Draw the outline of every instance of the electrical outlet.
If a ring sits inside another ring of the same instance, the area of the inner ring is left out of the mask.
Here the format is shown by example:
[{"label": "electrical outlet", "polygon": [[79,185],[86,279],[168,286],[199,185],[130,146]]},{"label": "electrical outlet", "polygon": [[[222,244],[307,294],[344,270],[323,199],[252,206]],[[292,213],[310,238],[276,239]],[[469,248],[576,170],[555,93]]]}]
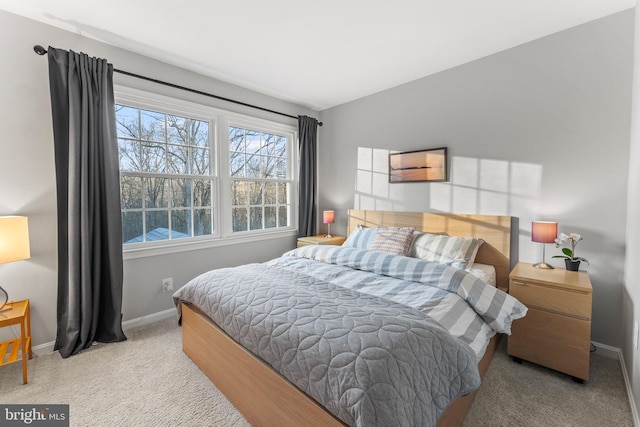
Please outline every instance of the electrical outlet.
[{"label": "electrical outlet", "polygon": [[173,280],[171,277],[169,278],[162,279],[162,291],[164,292],[168,292],[173,291],[174,287],[173,286]]},{"label": "electrical outlet", "polygon": [[638,322],[634,321],[633,340],[633,345],[635,349],[638,349],[639,339],[638,335],[639,333],[639,327]]}]

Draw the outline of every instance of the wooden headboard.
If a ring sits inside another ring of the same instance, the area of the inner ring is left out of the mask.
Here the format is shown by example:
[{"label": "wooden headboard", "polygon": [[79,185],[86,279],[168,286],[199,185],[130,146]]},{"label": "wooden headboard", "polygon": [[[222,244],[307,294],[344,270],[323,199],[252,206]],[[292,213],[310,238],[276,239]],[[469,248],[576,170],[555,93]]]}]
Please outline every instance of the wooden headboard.
[{"label": "wooden headboard", "polygon": [[496,270],[496,284],[499,289],[507,290],[509,282],[508,276],[510,271],[518,260],[518,218],[509,216],[475,215],[465,215],[441,213],[356,210],[348,210],[348,230],[349,234],[358,225],[369,227],[387,226],[404,227],[412,227],[419,231],[462,237],[474,237],[483,239],[485,243],[481,246],[476,257],[476,262],[486,264],[494,265]]}]

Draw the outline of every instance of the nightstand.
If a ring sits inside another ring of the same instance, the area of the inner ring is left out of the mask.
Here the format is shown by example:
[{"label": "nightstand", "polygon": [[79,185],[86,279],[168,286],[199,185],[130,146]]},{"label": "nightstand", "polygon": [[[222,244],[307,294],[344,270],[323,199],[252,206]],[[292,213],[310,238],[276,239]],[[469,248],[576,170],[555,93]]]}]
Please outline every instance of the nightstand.
[{"label": "nightstand", "polygon": [[[0,312],[0,327],[7,327],[13,325],[20,325],[20,338],[6,341],[0,343],[0,366],[6,365],[15,362],[22,361],[23,371],[23,383],[27,385],[27,360],[32,358],[31,336],[30,315],[30,307],[29,300],[9,302]],[[21,357],[18,358],[19,351]]]},{"label": "nightstand", "polygon": [[327,238],[325,234],[320,235],[305,237],[298,238],[297,243],[297,247],[300,247],[310,245],[341,245],[347,238],[340,236],[335,236]]},{"label": "nightstand", "polygon": [[509,293],[527,306],[529,310],[524,318],[514,321],[512,325],[512,334],[508,339],[508,354],[518,362],[526,360],[571,375],[576,381],[581,382],[588,379],[589,374],[592,295],[592,286],[587,272],[575,272],[557,268],[551,270],[534,268],[532,264],[520,262],[510,274]]}]

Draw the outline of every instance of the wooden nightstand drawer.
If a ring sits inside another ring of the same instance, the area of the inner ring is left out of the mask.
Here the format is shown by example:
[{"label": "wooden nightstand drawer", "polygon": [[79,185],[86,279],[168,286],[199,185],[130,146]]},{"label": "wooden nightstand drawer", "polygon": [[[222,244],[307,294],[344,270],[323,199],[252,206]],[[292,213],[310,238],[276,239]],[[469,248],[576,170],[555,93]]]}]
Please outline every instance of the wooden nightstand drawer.
[{"label": "wooden nightstand drawer", "polygon": [[564,316],[531,308],[524,318],[514,321],[512,325],[512,336],[508,337],[508,354],[560,371],[587,381],[589,375],[590,341],[590,332],[591,326],[589,321]]},{"label": "wooden nightstand drawer", "polygon": [[562,289],[541,285],[534,282],[516,279],[511,279],[509,291],[511,295],[530,308],[536,308],[587,320],[591,318],[591,294],[582,293],[571,290]]}]

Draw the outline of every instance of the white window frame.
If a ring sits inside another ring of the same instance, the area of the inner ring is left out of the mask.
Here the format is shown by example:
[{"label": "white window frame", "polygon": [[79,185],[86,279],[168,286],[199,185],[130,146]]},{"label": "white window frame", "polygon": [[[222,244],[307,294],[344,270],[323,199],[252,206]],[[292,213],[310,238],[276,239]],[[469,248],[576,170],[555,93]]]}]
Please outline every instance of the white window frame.
[{"label": "white window frame", "polygon": [[[297,223],[298,197],[297,193],[298,167],[297,129],[293,126],[270,121],[205,105],[118,85],[114,89],[115,103],[143,109],[182,116],[209,122],[209,131],[212,178],[214,182],[214,197],[213,201],[214,229],[212,235],[131,244],[123,245],[123,255],[125,260],[235,244],[246,243],[280,237],[297,235]],[[266,229],[232,232],[231,191],[229,172],[229,126],[243,127],[282,135],[287,138],[288,166],[288,178],[291,183],[290,189],[291,213],[289,226]]]}]

